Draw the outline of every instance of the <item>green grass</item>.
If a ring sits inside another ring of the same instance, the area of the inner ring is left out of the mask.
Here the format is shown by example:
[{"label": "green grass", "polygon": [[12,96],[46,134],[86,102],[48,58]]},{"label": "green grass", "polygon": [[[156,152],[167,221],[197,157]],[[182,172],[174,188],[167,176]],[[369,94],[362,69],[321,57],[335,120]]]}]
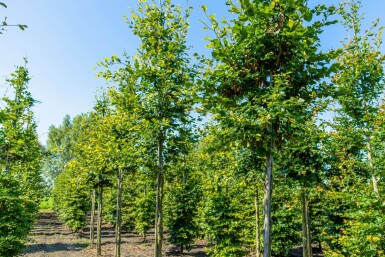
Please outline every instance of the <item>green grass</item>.
[{"label": "green grass", "polygon": [[44,197],[42,201],[40,202],[39,209],[41,211],[52,211],[53,209],[53,197]]}]

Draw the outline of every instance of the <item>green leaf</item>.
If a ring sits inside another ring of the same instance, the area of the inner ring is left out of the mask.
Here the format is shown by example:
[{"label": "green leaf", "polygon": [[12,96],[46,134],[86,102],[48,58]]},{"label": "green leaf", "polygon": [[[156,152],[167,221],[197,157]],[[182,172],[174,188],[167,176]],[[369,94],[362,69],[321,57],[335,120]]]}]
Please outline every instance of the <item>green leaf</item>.
[{"label": "green leaf", "polygon": [[207,6],[203,5],[201,7],[204,13],[205,12],[206,14],[207,10]]},{"label": "green leaf", "polygon": [[288,24],[289,28],[292,28],[294,25],[294,21],[291,19],[289,19]]},{"label": "green leaf", "polygon": [[0,5],[4,7],[5,8],[7,8],[7,5],[1,2],[0,1]]},{"label": "green leaf", "polygon": [[310,11],[306,11],[304,14],[304,17],[305,21],[310,22],[311,21],[313,16],[311,12]]}]

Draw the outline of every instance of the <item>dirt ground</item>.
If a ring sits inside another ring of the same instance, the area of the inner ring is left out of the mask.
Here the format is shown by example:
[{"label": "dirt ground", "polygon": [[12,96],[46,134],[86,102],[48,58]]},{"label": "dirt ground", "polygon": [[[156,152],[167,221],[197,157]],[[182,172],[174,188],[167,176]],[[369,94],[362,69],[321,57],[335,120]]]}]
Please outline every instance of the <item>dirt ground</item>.
[{"label": "dirt ground", "polygon": [[[72,233],[57,217],[53,212],[41,212],[39,219],[32,232],[30,237],[31,241],[24,252],[23,257],[92,257],[96,256],[96,250],[88,248],[89,237],[86,228],[82,234],[76,233]],[[141,236],[132,232],[122,234],[121,257],[144,257],[153,256],[153,250],[154,238],[151,230],[144,242]],[[102,256],[110,257],[114,256],[114,228],[103,223],[102,234]],[[182,255],[188,257],[206,257],[204,250],[204,241],[198,240],[191,251]],[[179,256],[176,250],[171,245],[166,243],[164,247],[164,256],[171,256],[169,257]]]},{"label": "dirt ground", "polygon": [[[23,257],[96,257],[96,249],[88,249],[89,237],[89,229],[84,229],[83,233],[74,233],[59,220],[54,212],[41,212],[38,221],[35,225],[31,234],[29,243],[24,252]],[[122,233],[121,257],[153,257],[154,243],[153,231],[150,231],[147,236],[145,242],[141,236],[133,232]],[[102,231],[102,256],[109,257],[114,257],[114,228],[107,224],[103,224]],[[182,255],[185,257],[206,257],[205,250],[205,240],[197,240],[195,245],[191,251]],[[166,241],[164,247],[163,256],[168,256],[172,257],[181,256],[175,248]],[[302,247],[297,247],[291,251],[290,256],[295,257],[302,257]],[[322,253],[318,253],[314,251],[313,256],[323,257]]]}]

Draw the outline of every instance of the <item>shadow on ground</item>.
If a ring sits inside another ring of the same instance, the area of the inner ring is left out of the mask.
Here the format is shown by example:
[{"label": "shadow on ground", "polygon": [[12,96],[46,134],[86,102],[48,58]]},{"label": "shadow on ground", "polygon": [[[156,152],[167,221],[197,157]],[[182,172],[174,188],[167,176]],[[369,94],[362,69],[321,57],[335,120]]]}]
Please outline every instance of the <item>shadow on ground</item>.
[{"label": "shadow on ground", "polygon": [[87,247],[87,244],[81,243],[76,244],[72,243],[55,243],[51,244],[33,244],[28,247],[24,252],[26,254],[41,252],[45,252],[47,253],[51,252],[66,251],[80,251]]}]

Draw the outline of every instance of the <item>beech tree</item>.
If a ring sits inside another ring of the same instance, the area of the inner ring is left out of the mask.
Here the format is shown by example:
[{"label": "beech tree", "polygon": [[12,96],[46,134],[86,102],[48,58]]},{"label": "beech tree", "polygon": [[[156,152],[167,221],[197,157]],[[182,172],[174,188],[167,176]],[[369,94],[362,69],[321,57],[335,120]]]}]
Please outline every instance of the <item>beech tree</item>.
[{"label": "beech tree", "polygon": [[198,210],[197,206],[201,195],[201,187],[199,183],[199,179],[197,175],[194,171],[193,147],[195,147],[195,136],[191,128],[186,127],[183,131],[184,138],[180,138],[184,142],[179,142],[171,153],[173,157],[172,161],[169,164],[169,173],[166,179],[166,187],[167,191],[165,195],[166,223],[170,235],[169,242],[180,248],[180,252],[182,255],[184,250],[190,251],[198,235],[199,230],[198,217]]},{"label": "beech tree", "polygon": [[[206,106],[212,111],[215,118],[224,120],[227,127],[238,133],[233,133],[239,137],[243,137],[245,132],[252,136],[252,142],[258,145],[266,159],[265,188],[263,204],[264,214],[264,257],[271,257],[271,208],[273,185],[273,167],[275,151],[280,147],[280,141],[284,139],[296,128],[296,124],[304,123],[311,118],[316,98],[328,93],[320,81],[331,73],[330,56],[320,50],[320,35],[326,26],[336,22],[329,20],[329,15],[334,12],[334,7],[328,8],[324,5],[319,5],[313,8],[308,7],[308,2],[303,0],[281,1],[283,0],[259,1],[242,0],[237,3],[230,0],[225,2],[229,7],[230,14],[236,18],[229,21],[218,22],[215,15],[209,15],[206,24],[206,29],[212,30],[215,34],[215,38],[206,38],[209,42],[207,47],[212,49],[212,56],[214,61],[208,61],[208,67],[204,84]],[[207,8],[203,6],[205,13]]]},{"label": "beech tree", "polygon": [[356,134],[355,138],[356,146],[366,153],[367,165],[372,183],[373,190],[378,198],[380,194],[378,187],[378,175],[373,164],[373,152],[371,143],[375,124],[379,112],[380,98],[385,89],[385,78],[384,73],[385,55],[381,53],[382,37],[382,27],[376,32],[379,20],[375,20],[369,30],[362,31],[362,24],[363,18],[360,12],[361,4],[360,0],[343,1],[340,10],[347,32],[352,35],[351,38],[346,38],[343,47],[337,59],[338,63],[344,68],[332,78],[337,87],[336,98],[337,103],[341,106],[337,111],[336,125],[341,125],[338,129],[349,129],[349,133]]},{"label": "beech tree", "polygon": [[331,239],[326,254],[340,254],[346,256],[380,256],[384,251],[384,243],[380,236],[384,227],[383,216],[380,206],[382,202],[381,189],[379,185],[384,177],[383,169],[375,155],[381,155],[378,145],[382,123],[381,112],[381,103],[385,87],[384,70],[385,56],[381,51],[382,37],[381,39],[382,29],[377,27],[379,20],[375,20],[369,29],[363,30],[363,19],[360,0],[342,1],[339,11],[348,34],[336,60],[341,67],[340,71],[333,76],[332,82],[336,85],[335,96],[335,107],[336,113],[330,133],[335,159],[332,163],[334,177],[330,185],[332,193],[331,197],[337,200],[340,209],[335,211],[334,223],[330,227],[341,228],[330,234]]},{"label": "beech tree", "polygon": [[8,95],[3,97],[0,102],[4,107],[0,112],[0,212],[0,256],[15,256],[20,254],[23,249],[27,239],[28,234],[31,229],[37,214],[40,199],[42,191],[42,180],[40,172],[40,164],[42,152],[42,148],[38,141],[36,130],[36,125],[32,108],[36,104],[36,100],[33,98],[28,90],[28,83],[30,79],[28,68],[19,66],[6,81],[12,92]]},{"label": "beech tree", "polygon": [[163,204],[165,163],[171,142],[188,121],[194,98],[192,87],[195,74],[187,54],[186,38],[189,26],[187,20],[190,14],[190,7],[184,13],[180,6],[172,4],[170,0],[160,1],[148,1],[140,0],[136,11],[131,12],[131,19],[127,21],[133,32],[141,41],[137,54],[130,59],[127,55],[123,61],[116,57],[108,58],[101,64],[108,68],[115,63],[123,64],[124,68],[119,68],[115,71],[108,71],[101,74],[107,78],[111,78],[115,81],[119,81],[119,91],[128,98],[134,99],[137,103],[135,110],[141,118],[141,125],[142,136],[150,139],[147,148],[157,153],[156,184],[157,184],[156,199],[155,232],[155,257],[162,256],[163,232]]}]

